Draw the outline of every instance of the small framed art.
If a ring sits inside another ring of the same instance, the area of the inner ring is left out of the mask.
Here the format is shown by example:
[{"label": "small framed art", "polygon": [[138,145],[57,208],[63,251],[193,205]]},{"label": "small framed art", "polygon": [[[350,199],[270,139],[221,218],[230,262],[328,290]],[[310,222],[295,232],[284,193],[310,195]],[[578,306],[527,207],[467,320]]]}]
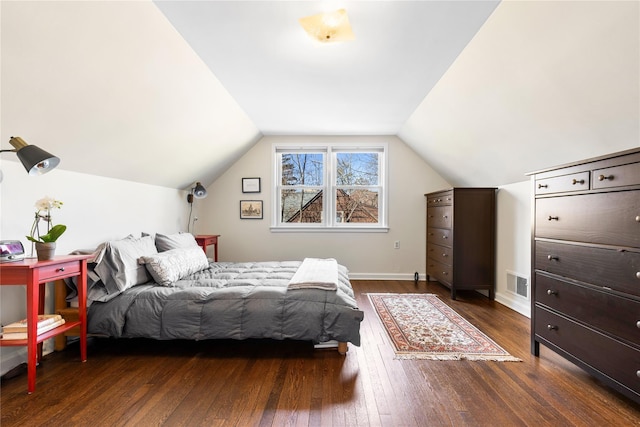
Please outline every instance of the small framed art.
[{"label": "small framed art", "polygon": [[240,200],[240,219],[263,219],[263,200]]},{"label": "small framed art", "polygon": [[259,178],[242,178],[242,192],[245,193],[260,193],[261,189],[261,179]]}]

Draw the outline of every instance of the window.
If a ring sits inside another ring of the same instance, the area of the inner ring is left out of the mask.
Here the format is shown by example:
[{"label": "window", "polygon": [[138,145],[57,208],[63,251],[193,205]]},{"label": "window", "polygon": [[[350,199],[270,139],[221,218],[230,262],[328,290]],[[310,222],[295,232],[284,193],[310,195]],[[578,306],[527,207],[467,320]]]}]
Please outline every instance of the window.
[{"label": "window", "polygon": [[286,145],[274,145],[275,181],[273,223],[274,229],[289,230],[303,229],[336,230],[353,229],[372,230],[386,230],[386,144],[352,146],[328,145],[305,147]]}]

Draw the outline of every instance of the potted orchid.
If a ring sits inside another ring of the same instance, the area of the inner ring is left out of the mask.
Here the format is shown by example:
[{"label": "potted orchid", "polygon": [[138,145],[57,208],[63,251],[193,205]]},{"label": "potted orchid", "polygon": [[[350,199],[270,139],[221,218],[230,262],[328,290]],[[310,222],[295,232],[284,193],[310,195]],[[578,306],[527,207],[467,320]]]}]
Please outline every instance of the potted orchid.
[{"label": "potted orchid", "polygon": [[[35,204],[36,209],[35,216],[30,235],[25,237],[30,241],[34,243],[38,258],[38,260],[45,260],[52,259],[54,255],[57,240],[66,230],[66,225],[58,224],[53,226],[51,211],[62,207],[63,202],[47,196],[37,201]],[[46,233],[41,235],[40,226],[41,221],[47,222]]]}]

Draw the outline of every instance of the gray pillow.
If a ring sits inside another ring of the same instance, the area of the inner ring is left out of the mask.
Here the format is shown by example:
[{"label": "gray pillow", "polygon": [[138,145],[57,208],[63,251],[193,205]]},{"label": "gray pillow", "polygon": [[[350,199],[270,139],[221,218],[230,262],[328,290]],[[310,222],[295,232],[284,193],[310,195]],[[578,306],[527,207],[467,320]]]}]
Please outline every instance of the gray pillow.
[{"label": "gray pillow", "polygon": [[174,249],[188,248],[193,247],[198,247],[197,243],[194,237],[191,233],[181,233],[183,232],[169,235],[160,234],[156,234],[155,239],[155,244],[158,252],[162,252],[167,251]]},{"label": "gray pillow", "polygon": [[200,247],[197,246],[188,248],[174,249],[147,256],[142,256],[139,260],[140,263],[144,263],[147,269],[157,284],[164,286],[168,286],[181,279],[189,275],[202,270],[208,268],[209,264],[206,256]]},{"label": "gray pillow", "polygon": [[101,246],[100,251],[95,257],[97,264],[94,268],[94,272],[99,276],[108,294],[119,293],[133,286],[151,281],[151,278],[146,268],[138,263],[138,259],[142,256],[146,256],[158,253],[152,236],[146,236],[139,238],[129,236],[124,239],[106,242]]}]

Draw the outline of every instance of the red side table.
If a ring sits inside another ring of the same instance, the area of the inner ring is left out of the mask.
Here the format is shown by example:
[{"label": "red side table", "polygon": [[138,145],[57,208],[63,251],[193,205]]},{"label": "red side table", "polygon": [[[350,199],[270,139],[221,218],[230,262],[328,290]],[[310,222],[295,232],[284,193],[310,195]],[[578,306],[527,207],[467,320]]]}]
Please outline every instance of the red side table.
[{"label": "red side table", "polygon": [[214,245],[214,261],[217,262],[218,260],[218,238],[221,235],[196,235],[195,238],[199,246],[201,246],[204,252],[207,253],[207,246]]},{"label": "red side table", "polygon": [[[0,285],[27,285],[27,339],[13,340],[0,340],[0,346],[27,346],[27,353],[28,393],[31,394],[35,389],[37,364],[42,358],[42,342],[65,332],[77,326],[80,326],[80,343],[81,361],[85,362],[87,358],[86,351],[86,299],[87,277],[87,259],[93,255],[75,255],[71,256],[56,256],[53,260],[41,261],[34,259],[27,259],[20,261],[0,264]],[[78,311],[79,315],[77,321],[71,321],[38,335],[37,328],[38,314],[44,314],[45,298],[45,283],[71,277],[78,277],[77,281],[79,306]]]}]

